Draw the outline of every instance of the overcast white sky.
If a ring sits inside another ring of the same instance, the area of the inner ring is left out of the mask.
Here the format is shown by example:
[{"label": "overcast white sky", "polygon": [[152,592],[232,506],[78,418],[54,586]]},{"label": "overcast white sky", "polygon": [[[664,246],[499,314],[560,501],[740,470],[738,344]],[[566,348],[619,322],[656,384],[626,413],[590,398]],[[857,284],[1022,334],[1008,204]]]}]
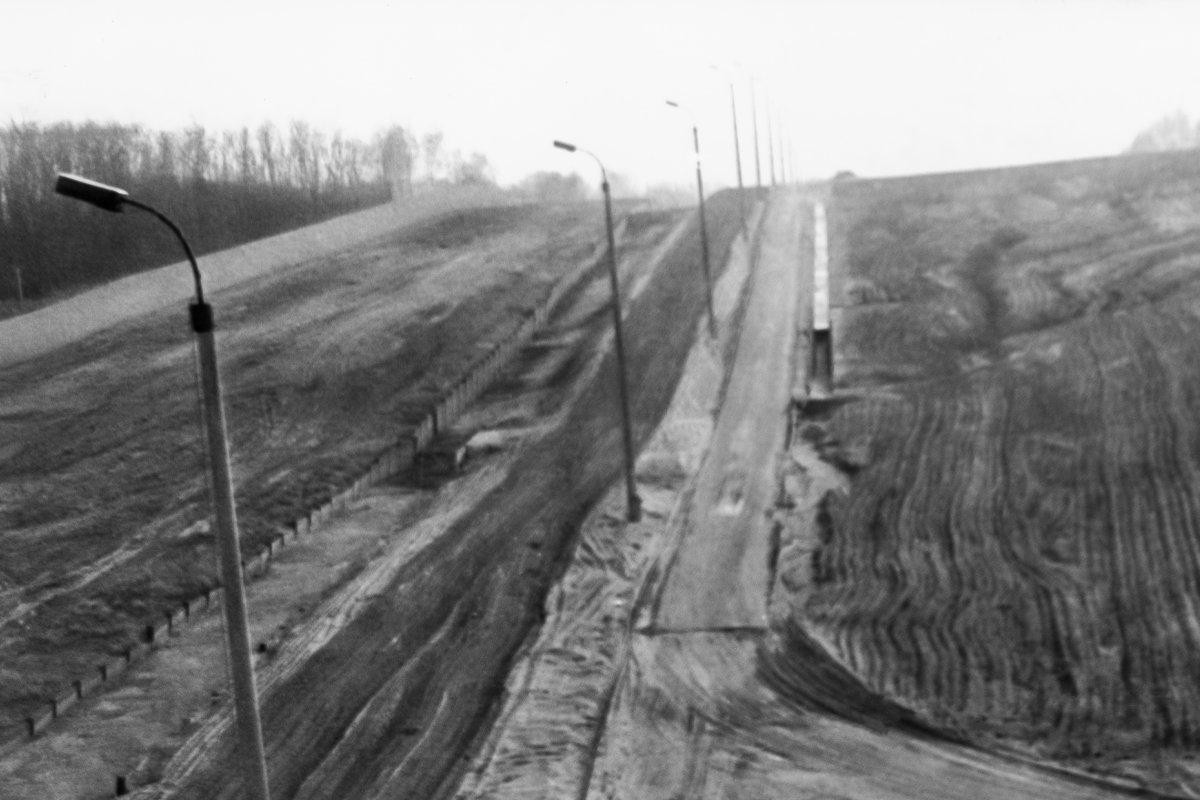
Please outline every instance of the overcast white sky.
[{"label": "overcast white sky", "polygon": [[691,181],[689,118],[663,104],[667,96],[688,104],[700,126],[707,182],[735,182],[728,80],[734,79],[747,180],[754,181],[749,75],[757,78],[762,167],[765,173],[767,104],[801,176],[827,176],[844,167],[863,175],[915,173],[1110,154],[1125,149],[1138,131],[1176,109],[1200,118],[1200,3],[1183,0],[877,0],[598,0],[591,2],[536,0],[406,0],[261,0],[182,2],[67,0],[5,0],[0,33],[0,122],[95,119],[178,129],[194,122],[216,129],[303,118],[324,130],[364,137],[391,123],[446,133],[449,145],[486,153],[503,183],[542,168],[591,174],[586,163],[549,145],[557,137],[594,149],[611,170],[645,183]]}]

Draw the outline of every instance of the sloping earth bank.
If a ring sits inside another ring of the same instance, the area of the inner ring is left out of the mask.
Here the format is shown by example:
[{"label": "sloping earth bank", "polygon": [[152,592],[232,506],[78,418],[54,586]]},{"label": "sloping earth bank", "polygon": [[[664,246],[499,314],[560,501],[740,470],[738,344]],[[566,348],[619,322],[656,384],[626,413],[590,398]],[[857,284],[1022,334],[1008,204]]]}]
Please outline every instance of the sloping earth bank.
[{"label": "sloping earth bank", "polygon": [[[280,797],[439,797],[454,792],[472,745],[487,732],[513,654],[541,619],[544,594],[560,572],[582,516],[618,474],[622,457],[611,351],[598,360],[577,364],[562,377],[570,387],[566,397],[541,411],[548,424],[516,456],[511,470],[496,487],[472,499],[472,509],[405,554],[389,577],[321,647],[268,689],[261,705],[273,793]],[[657,265],[651,280],[628,280],[634,293],[626,321],[635,442],[643,443],[667,407],[704,302],[695,218]],[[206,725],[166,768],[162,782],[141,792],[144,797],[233,798],[241,794],[228,713]],[[738,226],[737,196],[725,192],[712,198],[710,234],[716,263],[721,263]]]},{"label": "sloping earth bank", "polygon": [[837,388],[844,404],[813,406],[797,423],[798,432],[841,473],[846,488],[825,494],[812,558],[795,560],[788,647],[806,652],[810,635],[871,689],[911,709],[924,723],[969,743],[1141,781],[1155,791],[1183,796],[1200,794],[1200,683],[1200,424],[1196,412],[1200,381],[1200,161],[1190,152],[907,179],[846,182],[835,187],[831,210]]},{"label": "sloping earth bank", "polygon": [[[244,551],[254,555],[285,525],[350,484],[380,451],[402,438],[481,349],[508,336],[560,277],[596,252],[604,237],[594,206],[568,208],[503,207],[459,211],[388,234],[360,247],[297,265],[214,296]],[[140,638],[141,627],[216,582],[194,384],[193,347],[182,307],[125,323],[71,346],[6,368],[0,397],[0,672],[0,729],[7,740],[24,734],[23,716]],[[647,217],[628,241],[631,249],[650,247],[667,234],[670,219]]]}]

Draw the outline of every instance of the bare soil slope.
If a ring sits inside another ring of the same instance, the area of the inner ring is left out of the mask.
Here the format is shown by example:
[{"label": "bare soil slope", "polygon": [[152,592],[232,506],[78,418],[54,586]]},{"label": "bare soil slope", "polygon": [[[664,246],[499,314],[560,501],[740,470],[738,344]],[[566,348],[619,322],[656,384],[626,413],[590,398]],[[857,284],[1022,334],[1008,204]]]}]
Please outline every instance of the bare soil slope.
[{"label": "bare soil slope", "polygon": [[1194,757],[1200,742],[1200,492],[1200,424],[1195,413],[1200,387],[1200,158],[1189,152],[906,179],[851,181],[835,186],[831,210],[837,391],[851,402],[812,408],[796,429],[848,478],[848,490],[827,493],[819,513],[819,545],[810,560],[796,564],[785,655],[798,663],[820,643],[858,680],[915,715],[916,723],[985,747],[1015,750],[1085,768],[1136,776],[1157,791],[1193,796],[1200,788]]},{"label": "bare soil slope", "polygon": [[[214,295],[244,549],[253,554],[285,524],[347,486],[381,450],[399,440],[479,350],[508,335],[561,277],[591,255],[603,240],[601,220],[592,206],[564,208],[500,207],[456,211],[327,257],[317,258]],[[184,308],[139,317],[41,357],[8,366],[0,390],[0,717],[4,738],[23,734],[23,715],[139,637],[140,626],[215,582],[194,382],[193,351]],[[668,229],[661,220],[630,239],[635,248],[660,239]]]},{"label": "bare soil slope", "polygon": [[[522,446],[504,479],[474,498],[469,512],[436,528],[420,546],[401,554],[385,584],[376,588],[323,646],[265,691],[262,708],[272,790],[280,797],[442,797],[455,792],[472,748],[482,742],[497,711],[509,665],[530,632],[542,621],[544,596],[564,568],[583,515],[619,474],[621,454],[612,351],[606,346],[607,302],[600,302],[572,326],[583,324],[593,332],[559,369],[536,379],[513,373],[514,385],[498,384],[483,401],[493,403],[523,389],[522,383],[550,382],[562,390],[537,405],[545,429]],[[625,322],[635,443],[644,443],[665,411],[681,372],[704,301],[695,216],[655,266],[653,274],[627,274],[623,285],[631,295]],[[242,795],[228,713],[206,725],[169,764],[159,785],[145,788],[140,797],[234,798]],[[716,262],[721,264],[738,227],[736,198],[731,192],[713,197],[710,230]],[[525,354],[535,362],[546,343],[533,343]]]}]

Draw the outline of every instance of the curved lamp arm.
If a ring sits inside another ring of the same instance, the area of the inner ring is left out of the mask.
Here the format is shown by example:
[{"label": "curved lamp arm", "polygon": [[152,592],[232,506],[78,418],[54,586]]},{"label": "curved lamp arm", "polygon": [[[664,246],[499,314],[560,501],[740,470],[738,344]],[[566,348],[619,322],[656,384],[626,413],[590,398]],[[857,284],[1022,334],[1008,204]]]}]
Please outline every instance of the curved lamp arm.
[{"label": "curved lamp arm", "polygon": [[125,205],[130,205],[151,213],[170,228],[182,246],[188,259],[194,278],[197,305],[204,303],[201,275],[193,251],[177,225],[164,214],[146,203],[131,198],[127,191],[69,173],[59,173],[55,185],[56,193],[86,202],[109,212],[121,213]]},{"label": "curved lamp arm", "polygon": [[606,170],[602,162],[595,154],[588,150],[566,142],[558,140],[554,140],[553,145],[568,152],[581,152],[591,157],[597,163],[602,175],[602,181],[604,185],[608,185]]}]

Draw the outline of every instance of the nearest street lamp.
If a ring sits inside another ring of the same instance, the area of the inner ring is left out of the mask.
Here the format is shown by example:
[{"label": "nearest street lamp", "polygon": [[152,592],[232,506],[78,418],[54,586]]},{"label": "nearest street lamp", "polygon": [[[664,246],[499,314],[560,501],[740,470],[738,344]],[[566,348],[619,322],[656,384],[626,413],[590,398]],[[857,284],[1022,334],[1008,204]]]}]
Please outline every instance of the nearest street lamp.
[{"label": "nearest street lamp", "polygon": [[220,574],[224,587],[224,614],[237,719],[244,770],[245,789],[252,800],[269,800],[264,746],[252,665],[236,514],[230,471],[230,462],[215,345],[212,307],[204,301],[200,273],[192,250],[178,227],[161,212],[130,197],[126,191],[70,174],[59,174],[55,186],[56,193],[89,203],[110,212],[121,212],[126,204],[150,212],[168,226],[182,245],[190,264],[195,284],[195,300],[189,307],[192,328],[196,336],[200,366],[199,382],[202,396],[217,535]]},{"label": "nearest street lamp", "polygon": [[[713,305],[713,296],[708,238],[706,224],[705,201],[701,168],[701,163],[698,128],[693,117],[692,126],[699,200],[699,210],[702,253],[702,263],[706,287],[706,296],[709,334],[714,340],[716,337],[716,326]],[[685,110],[676,101],[666,100],[666,105],[681,110]]]},{"label": "nearest street lamp", "polygon": [[641,519],[641,500],[637,493],[634,475],[634,457],[621,318],[621,311],[609,182],[604,165],[594,153],[566,142],[554,140],[554,147],[570,152],[582,152],[593,158],[601,169],[608,250],[608,261],[611,292],[611,303],[617,364],[618,381],[622,418],[622,428],[627,501],[627,520],[635,523]]}]

